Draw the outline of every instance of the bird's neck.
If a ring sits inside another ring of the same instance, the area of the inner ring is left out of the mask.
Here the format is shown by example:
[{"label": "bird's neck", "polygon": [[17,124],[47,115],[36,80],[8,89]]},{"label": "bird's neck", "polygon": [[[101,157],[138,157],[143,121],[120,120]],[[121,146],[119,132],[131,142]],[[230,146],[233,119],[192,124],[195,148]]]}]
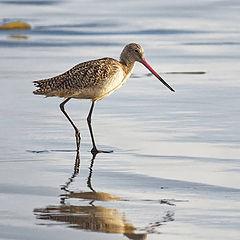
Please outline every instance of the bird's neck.
[{"label": "bird's neck", "polygon": [[120,62],[125,73],[127,74],[131,72],[135,64],[135,61],[131,61],[130,59],[126,58],[120,57]]}]

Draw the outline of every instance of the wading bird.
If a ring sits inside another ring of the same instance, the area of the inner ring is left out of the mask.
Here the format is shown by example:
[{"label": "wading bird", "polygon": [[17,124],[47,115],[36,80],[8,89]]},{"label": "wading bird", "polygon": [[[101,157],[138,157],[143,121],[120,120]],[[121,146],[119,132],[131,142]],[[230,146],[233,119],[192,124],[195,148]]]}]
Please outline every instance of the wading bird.
[{"label": "wading bird", "polygon": [[80,145],[80,132],[66,112],[64,106],[71,98],[82,99],[88,99],[92,100],[91,107],[87,119],[93,146],[91,153],[105,152],[97,149],[94,139],[91,123],[91,118],[95,102],[101,100],[115,91],[123,85],[130,76],[134,67],[136,61],[141,63],[167,87],[172,91],[174,91],[152,68],[147,62],[144,57],[144,52],[142,47],[138,44],[134,43],[130,43],[124,47],[121,53],[119,61],[112,58],[103,58],[89,61],[78,64],[69,70],[62,74],[51,78],[32,82],[38,89],[32,92],[37,95],[44,95],[47,97],[52,97],[56,96],[65,99],[60,105],[61,110],[73,127],[75,131],[77,150],[78,152]]}]

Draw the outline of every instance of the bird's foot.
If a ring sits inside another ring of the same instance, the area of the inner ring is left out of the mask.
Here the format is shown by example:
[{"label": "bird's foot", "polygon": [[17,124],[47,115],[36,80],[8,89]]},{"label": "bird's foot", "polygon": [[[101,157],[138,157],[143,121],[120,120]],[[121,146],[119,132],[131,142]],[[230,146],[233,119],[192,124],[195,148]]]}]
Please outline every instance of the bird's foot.
[{"label": "bird's foot", "polygon": [[91,151],[92,154],[95,155],[99,153],[112,153],[113,151],[112,150],[110,151],[99,150],[95,147],[93,147]]}]

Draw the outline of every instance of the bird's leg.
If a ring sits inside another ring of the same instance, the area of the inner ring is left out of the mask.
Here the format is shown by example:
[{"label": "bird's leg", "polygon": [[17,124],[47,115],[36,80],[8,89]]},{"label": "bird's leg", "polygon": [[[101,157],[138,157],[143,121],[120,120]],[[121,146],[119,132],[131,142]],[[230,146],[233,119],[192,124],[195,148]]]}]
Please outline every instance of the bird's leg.
[{"label": "bird's leg", "polygon": [[93,132],[91,124],[91,118],[93,110],[95,103],[95,101],[92,101],[92,103],[87,119],[89,129],[91,137],[93,147],[91,151],[92,154],[95,155],[98,153],[102,152],[103,153],[110,153],[113,151],[106,151],[98,150],[96,146]]},{"label": "bird's leg", "polygon": [[75,131],[76,143],[77,147],[77,151],[79,151],[80,145],[81,136],[80,138],[80,132],[71,119],[66,112],[64,108],[65,103],[66,103],[72,98],[67,98],[67,99],[63,101],[60,105],[60,108],[63,113],[69,121],[73,127]]},{"label": "bird's leg", "polygon": [[94,155],[95,154],[99,152],[96,146],[93,133],[91,123],[91,118],[93,110],[95,103],[95,101],[92,101],[92,103],[87,119],[87,121],[90,133],[93,147],[91,151]]}]

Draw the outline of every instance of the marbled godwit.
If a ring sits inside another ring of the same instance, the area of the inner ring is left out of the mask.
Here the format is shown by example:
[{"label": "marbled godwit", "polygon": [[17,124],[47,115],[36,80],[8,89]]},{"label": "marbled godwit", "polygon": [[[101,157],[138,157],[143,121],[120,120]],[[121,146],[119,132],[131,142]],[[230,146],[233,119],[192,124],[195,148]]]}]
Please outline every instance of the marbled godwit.
[{"label": "marbled godwit", "polygon": [[172,91],[174,91],[151,67],[146,61],[144,57],[144,52],[141,46],[135,43],[131,43],[126,45],[120,55],[120,62],[112,58],[102,58],[81,63],[75,66],[66,72],[60,75],[47,79],[32,82],[38,89],[32,93],[39,95],[44,95],[47,97],[51,97],[55,96],[63,98],[65,99],[60,105],[61,110],[73,127],[75,131],[77,150],[79,150],[80,142],[80,132],[66,112],[64,106],[71,98],[84,99],[92,99],[92,104],[87,119],[93,146],[91,152],[104,152],[98,150],[95,143],[91,123],[91,118],[95,102],[101,100],[115,91],[124,84],[131,74],[136,61],[142,63],[147,68],[167,87]]}]

